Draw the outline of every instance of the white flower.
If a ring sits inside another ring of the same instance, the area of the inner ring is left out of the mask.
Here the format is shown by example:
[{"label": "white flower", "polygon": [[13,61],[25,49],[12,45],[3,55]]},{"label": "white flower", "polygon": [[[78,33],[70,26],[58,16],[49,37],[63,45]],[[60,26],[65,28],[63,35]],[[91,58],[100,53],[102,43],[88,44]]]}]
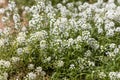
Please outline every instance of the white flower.
[{"label": "white flower", "polygon": [[109,29],[106,33],[107,38],[108,37],[110,37],[114,36],[114,30],[113,29]]},{"label": "white flower", "polygon": [[35,70],[37,74],[40,74],[42,71],[42,67],[37,67]]},{"label": "white flower", "polygon": [[40,43],[40,47],[41,49],[45,49],[47,46],[47,42],[45,40],[41,40]]},{"label": "white flower", "polygon": [[88,40],[90,36],[91,36],[89,31],[82,31],[82,40],[84,41]]},{"label": "white flower", "polygon": [[69,39],[68,40],[68,46],[72,46],[74,44],[74,40],[71,38]]},{"label": "white flower", "polygon": [[116,78],[117,73],[115,72],[111,72],[110,71],[109,76],[111,80],[115,80]]},{"label": "white flower", "polygon": [[116,46],[116,44],[114,43],[112,43],[108,46],[112,49],[114,49]]},{"label": "white flower", "polygon": [[119,50],[120,49],[120,45],[118,45]]},{"label": "white flower", "polygon": [[58,2],[57,7],[59,10],[62,6],[62,4],[60,3],[59,4]]},{"label": "white flower", "polygon": [[10,1],[8,5],[8,9],[11,11],[15,9],[16,5],[14,1]]},{"label": "white flower", "polygon": [[100,72],[99,75],[99,76],[101,79],[106,77],[106,74],[104,72]]},{"label": "white flower", "polygon": [[31,69],[29,70],[34,69],[34,64],[29,64],[28,67],[28,69]]},{"label": "white flower", "polygon": [[8,78],[8,74],[9,73],[5,72],[3,74],[4,79],[3,77],[3,80],[7,80]]},{"label": "white flower", "polygon": [[8,36],[10,33],[11,32],[11,28],[7,27],[5,27],[3,31],[3,34],[4,32],[5,36]]},{"label": "white flower", "polygon": [[78,36],[76,40],[78,42],[82,42],[82,37],[80,36]]},{"label": "white flower", "polygon": [[0,8],[0,14],[2,14],[6,11],[5,10],[4,8]]},{"label": "white flower", "polygon": [[70,64],[70,69],[74,69],[75,67],[75,65],[74,64]]},{"label": "white flower", "polygon": [[60,60],[59,60],[57,64],[58,67],[60,67],[64,66],[64,62]]},{"label": "white flower", "polygon": [[22,48],[18,48],[17,51],[17,52],[18,55],[22,55],[23,53],[23,49]]},{"label": "white flower", "polygon": [[120,32],[120,27],[118,27],[114,30],[117,32]]},{"label": "white flower", "polygon": [[8,19],[8,17],[2,17],[2,19],[1,19],[4,24]]},{"label": "white flower", "polygon": [[118,72],[116,76],[119,80],[120,78],[120,72]]},{"label": "white flower", "polygon": [[15,63],[21,60],[20,59],[19,57],[12,57],[11,59],[13,63]]},{"label": "white flower", "polygon": [[85,53],[85,57],[90,57],[92,53],[90,50],[87,50]]},{"label": "white flower", "polygon": [[110,71],[109,76],[111,80],[116,80],[120,79],[120,72],[111,72]]},{"label": "white flower", "polygon": [[95,66],[95,63],[90,61],[88,61],[88,65],[91,66]]},{"label": "white flower", "polygon": [[51,57],[49,57],[45,59],[45,62],[50,62],[51,61]]},{"label": "white flower", "polygon": [[11,63],[9,61],[5,61],[4,64],[5,67],[8,68],[10,67]]},{"label": "white flower", "polygon": [[5,73],[0,74],[0,80],[8,80],[8,73],[4,72]]},{"label": "white flower", "polygon": [[116,55],[112,52],[108,52],[110,51],[107,52],[105,53],[111,57],[114,57]]},{"label": "white flower", "polygon": [[13,17],[14,22],[16,23],[20,21],[20,17],[19,14],[14,14]]},{"label": "white flower", "polygon": [[87,42],[93,49],[97,50],[99,47],[99,45],[97,41],[93,38],[89,38]]},{"label": "white flower", "polygon": [[44,76],[46,75],[46,72],[45,71],[41,71],[41,75]]},{"label": "white flower", "polygon": [[20,36],[22,37],[18,36],[17,39],[16,39],[19,44],[25,43],[26,40],[24,36]]},{"label": "white flower", "polygon": [[35,80],[37,75],[35,73],[31,72],[27,74],[27,78],[30,80]]},{"label": "white flower", "polygon": [[115,54],[119,53],[119,48],[115,48],[114,51]]},{"label": "white flower", "polygon": [[30,11],[30,8],[28,6],[24,6],[26,7],[24,8],[26,12]]},{"label": "white flower", "polygon": [[0,68],[2,66],[6,68],[9,68],[11,64],[9,61],[1,60],[0,61]]},{"label": "white flower", "polygon": [[103,33],[103,29],[102,28],[98,28],[98,34]]}]

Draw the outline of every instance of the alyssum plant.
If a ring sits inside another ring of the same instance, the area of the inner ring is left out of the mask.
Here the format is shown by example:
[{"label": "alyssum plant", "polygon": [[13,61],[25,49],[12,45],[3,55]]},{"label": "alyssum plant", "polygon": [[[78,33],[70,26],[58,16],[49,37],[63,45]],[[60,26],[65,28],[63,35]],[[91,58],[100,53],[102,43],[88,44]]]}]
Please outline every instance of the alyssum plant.
[{"label": "alyssum plant", "polygon": [[[119,65],[120,57],[120,8],[119,3],[117,4],[114,3],[114,0],[108,0],[108,2],[104,2],[101,0],[97,0],[99,1],[93,4],[86,3],[88,2],[82,3],[81,1],[73,2],[67,2],[67,0],[62,0],[64,1],[53,6],[50,0],[36,0],[35,4],[31,6],[27,6],[23,5],[21,9],[22,9],[23,16],[19,15],[19,10],[15,2],[9,1],[8,7],[4,8],[0,8],[0,14],[4,14],[1,19],[4,24],[5,28],[0,30],[0,80],[116,80],[120,79],[120,70]],[[26,25],[23,24],[23,18],[25,18]],[[14,23],[11,25],[8,23]]]}]

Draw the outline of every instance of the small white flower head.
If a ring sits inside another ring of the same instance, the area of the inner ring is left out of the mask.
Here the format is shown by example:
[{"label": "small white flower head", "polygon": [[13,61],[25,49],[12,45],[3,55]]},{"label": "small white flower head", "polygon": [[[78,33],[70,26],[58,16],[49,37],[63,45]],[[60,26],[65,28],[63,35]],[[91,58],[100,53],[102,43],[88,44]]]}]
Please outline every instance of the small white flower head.
[{"label": "small white flower head", "polygon": [[108,46],[112,49],[114,49],[116,46],[116,44],[114,43],[112,43]]},{"label": "small white flower head", "polygon": [[10,67],[11,63],[9,61],[5,61],[4,64],[5,67],[8,68]]},{"label": "small white flower head", "polygon": [[92,48],[95,50],[97,50],[99,47],[99,43],[93,38],[89,38],[87,42],[91,47]]},{"label": "small white flower head", "polygon": [[29,47],[25,47],[23,48],[24,52],[25,53],[29,54],[30,52],[30,48]]},{"label": "small white flower head", "polygon": [[0,80],[8,80],[8,74],[9,73],[5,72],[1,74],[0,75]]},{"label": "small white flower head", "polygon": [[[108,10],[105,15],[108,19],[114,19],[115,15],[115,11],[114,10]],[[109,7],[107,8],[109,9]]]},{"label": "small white flower head", "polygon": [[119,53],[120,49],[119,51],[119,48],[115,48],[113,52],[116,54]]},{"label": "small white flower head", "polygon": [[29,73],[28,73],[26,77],[29,79],[27,80],[35,80],[37,76],[35,73],[31,72]]},{"label": "small white flower head", "polygon": [[41,49],[45,49],[47,47],[47,43],[46,40],[41,40],[40,43],[40,47]]},{"label": "small white flower head", "polygon": [[27,6],[24,7],[24,8],[26,12],[30,11],[30,8]]},{"label": "small white flower head", "polygon": [[25,27],[22,27],[21,31],[26,32],[27,30],[28,29],[24,26]]},{"label": "small white flower head", "polygon": [[19,42],[17,43],[21,45],[22,44],[26,42],[26,40],[24,36],[20,36],[22,37],[18,36],[16,39],[17,42]]},{"label": "small white flower head", "polygon": [[58,9],[62,8],[62,4],[60,3],[58,3],[57,6]]},{"label": "small white flower head", "polygon": [[99,75],[100,78],[102,79],[106,77],[107,76],[104,72],[100,72]]},{"label": "small white flower head", "polygon": [[114,33],[114,29],[110,29],[106,32],[106,36],[109,37],[113,37],[115,32]]},{"label": "small white flower head", "polygon": [[90,36],[91,36],[89,31],[82,31],[82,40],[84,41],[88,40]]},{"label": "small white flower head", "polygon": [[118,27],[114,30],[117,32],[120,32],[120,27]]},{"label": "small white flower head", "polygon": [[59,67],[63,67],[64,66],[64,62],[60,60],[57,62],[57,66]]},{"label": "small white flower head", "polygon": [[5,72],[3,74],[3,80],[7,80],[8,78],[8,74],[9,73]]},{"label": "small white flower head", "polygon": [[69,38],[68,41],[68,46],[72,46],[74,44],[74,40],[71,38]]},{"label": "small white flower head", "polygon": [[98,34],[99,34],[103,33],[103,29],[102,28],[98,28]]},{"label": "small white flower head", "polygon": [[36,69],[35,70],[37,74],[40,74],[42,71],[42,67],[36,67]]},{"label": "small white flower head", "polygon": [[16,5],[17,4],[13,1],[9,1],[8,5],[8,9],[11,11],[13,11],[15,9]]},{"label": "small white flower head", "polygon": [[13,63],[19,62],[20,60],[20,58],[18,57],[12,57],[11,60]]},{"label": "small white flower head", "polygon": [[120,72],[118,72],[116,76],[119,80],[120,78]]},{"label": "small white flower head", "polygon": [[13,18],[14,23],[20,22],[20,18],[19,14],[15,14],[14,13]]},{"label": "small white flower head", "polygon": [[34,34],[36,37],[37,38],[40,40],[46,38],[48,34],[45,30],[41,30],[43,31],[37,32]]},{"label": "small white flower head", "polygon": [[90,57],[92,53],[90,50],[87,50],[85,53],[85,57]]},{"label": "small white flower head", "polygon": [[62,40],[61,39],[57,39],[56,41],[55,39],[55,45],[57,45],[61,46],[62,44]]},{"label": "small white flower head", "polygon": [[78,36],[76,40],[78,42],[82,42],[82,37],[80,36]]},{"label": "small white flower head", "polygon": [[95,66],[95,63],[91,61],[88,61],[88,65],[91,66]]},{"label": "small white flower head", "polygon": [[111,80],[116,80],[117,79],[116,74],[117,76],[117,72],[111,72],[110,71],[109,76]]},{"label": "small white flower head", "polygon": [[23,48],[18,48],[17,50],[17,54],[20,55],[22,55],[24,51],[23,52]]},{"label": "small white flower head", "polygon": [[82,24],[81,29],[83,30],[87,30],[88,28],[87,24]]},{"label": "small white flower head", "polygon": [[45,71],[41,71],[41,75],[44,76],[46,75],[46,72]]},{"label": "small white flower head", "polygon": [[75,65],[74,64],[70,64],[70,69],[74,69],[75,67]]},{"label": "small white flower head", "polygon": [[4,23],[9,20],[8,17],[3,16],[1,20],[2,20],[3,24]]},{"label": "small white flower head", "polygon": [[35,42],[33,41],[40,41],[45,39],[46,37],[47,39],[47,35],[48,35],[46,31],[45,30],[41,30],[43,31],[40,31],[30,34],[30,39],[29,37],[28,42],[33,43]]},{"label": "small white flower head", "polygon": [[110,51],[106,52],[107,55],[111,57],[114,57],[116,55],[112,52],[108,52]]},{"label": "small white flower head", "polygon": [[0,69],[1,67],[8,68],[12,65],[11,64],[9,61],[2,60],[0,60]]},{"label": "small white flower head", "polygon": [[51,61],[51,57],[49,57],[45,59],[45,62],[50,62]]},{"label": "small white flower head", "polygon": [[32,70],[33,68],[34,70],[34,64],[29,64],[28,67],[28,69]]},{"label": "small white flower head", "polygon": [[2,14],[6,11],[5,10],[4,8],[0,8],[0,14]]},{"label": "small white flower head", "polygon": [[8,36],[10,33],[11,32],[11,28],[7,27],[5,27],[3,31],[3,34],[4,32],[5,36]]},{"label": "small white flower head", "polygon": [[118,45],[119,50],[120,49],[120,45]]}]

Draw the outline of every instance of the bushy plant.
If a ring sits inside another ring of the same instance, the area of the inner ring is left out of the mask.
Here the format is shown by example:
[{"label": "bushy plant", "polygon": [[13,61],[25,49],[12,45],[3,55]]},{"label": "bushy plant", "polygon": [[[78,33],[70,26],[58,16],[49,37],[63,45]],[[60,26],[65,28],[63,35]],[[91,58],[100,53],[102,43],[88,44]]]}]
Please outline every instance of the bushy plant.
[{"label": "bushy plant", "polygon": [[[21,8],[24,15],[22,18],[26,18],[24,25],[17,5],[14,1],[10,1],[8,7],[0,9],[0,14],[6,14],[2,17],[2,21],[4,25],[4,29],[0,29],[0,80],[14,80],[18,79],[23,80],[111,80],[115,80],[120,79],[120,70],[119,65],[120,57],[120,6],[115,4],[113,0],[109,0],[108,2],[104,2],[101,0],[99,0],[95,3],[91,4],[87,2],[83,3],[81,1],[67,2],[66,0],[53,5],[51,1],[45,0],[36,0],[35,4],[29,6],[25,5]],[[14,23],[11,25],[7,23]]]}]

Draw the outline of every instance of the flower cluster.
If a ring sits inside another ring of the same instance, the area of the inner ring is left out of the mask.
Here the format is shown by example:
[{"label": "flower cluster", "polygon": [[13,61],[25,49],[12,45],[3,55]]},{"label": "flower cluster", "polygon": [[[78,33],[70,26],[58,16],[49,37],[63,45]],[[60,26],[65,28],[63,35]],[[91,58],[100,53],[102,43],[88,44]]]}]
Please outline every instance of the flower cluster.
[{"label": "flower cluster", "polygon": [[[53,6],[51,1],[45,0],[35,0],[36,3],[31,6],[22,6],[21,10],[24,13],[18,14],[20,13],[16,3],[9,0],[8,7],[0,9],[0,14],[6,14],[2,17],[2,21],[6,27],[0,30],[0,59],[1,57],[0,64],[0,79],[4,79],[5,76],[10,79],[15,79],[34,80],[44,80],[48,78],[55,80],[63,79],[64,80],[90,80],[88,79],[94,80],[98,79],[103,80],[107,80],[111,79],[112,80],[119,79],[119,68],[120,62],[119,64],[120,58],[119,59],[120,51],[120,0],[116,3],[112,0],[108,0],[108,2],[103,2],[103,0],[99,0],[95,3],[91,4],[87,2],[82,3],[81,1],[72,2],[68,2],[68,0],[62,0],[64,1]],[[23,25],[23,14],[26,20],[26,25]],[[14,25],[8,25],[11,21]]]}]

